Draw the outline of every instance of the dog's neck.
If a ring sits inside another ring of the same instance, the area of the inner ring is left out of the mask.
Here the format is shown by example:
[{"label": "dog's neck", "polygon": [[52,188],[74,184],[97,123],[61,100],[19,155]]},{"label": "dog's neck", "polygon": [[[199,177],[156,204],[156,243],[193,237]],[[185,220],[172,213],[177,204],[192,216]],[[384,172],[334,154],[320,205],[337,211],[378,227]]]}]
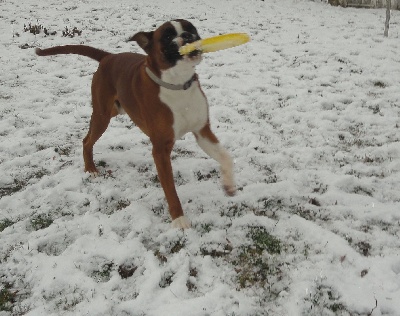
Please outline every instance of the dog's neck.
[{"label": "dog's neck", "polygon": [[192,78],[195,73],[195,63],[186,61],[181,61],[180,59],[174,67],[164,70],[161,71],[161,80],[170,84],[178,85],[182,85]]}]

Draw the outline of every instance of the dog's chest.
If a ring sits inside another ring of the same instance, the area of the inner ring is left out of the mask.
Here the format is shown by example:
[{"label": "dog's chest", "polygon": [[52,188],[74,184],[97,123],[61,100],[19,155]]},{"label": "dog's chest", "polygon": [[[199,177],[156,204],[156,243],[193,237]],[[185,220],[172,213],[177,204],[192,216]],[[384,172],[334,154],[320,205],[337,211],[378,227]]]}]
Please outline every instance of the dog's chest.
[{"label": "dog's chest", "polygon": [[189,132],[197,132],[207,123],[208,117],[208,104],[206,98],[199,88],[198,83],[194,83],[187,91],[173,91],[165,88],[161,88],[160,93],[160,100],[168,106],[172,112],[174,120],[173,128],[174,130],[175,140],[179,139],[185,134]]}]

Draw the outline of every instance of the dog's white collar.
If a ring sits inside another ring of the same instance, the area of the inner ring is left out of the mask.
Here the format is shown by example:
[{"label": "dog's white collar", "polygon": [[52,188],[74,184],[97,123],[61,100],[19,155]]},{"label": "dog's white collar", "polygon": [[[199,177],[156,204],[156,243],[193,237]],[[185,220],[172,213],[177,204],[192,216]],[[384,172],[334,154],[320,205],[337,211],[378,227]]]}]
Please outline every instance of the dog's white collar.
[{"label": "dog's white collar", "polygon": [[197,80],[197,74],[194,74],[191,79],[190,79],[183,84],[174,84],[168,83],[164,81],[159,78],[147,67],[145,67],[145,70],[148,75],[154,82],[163,87],[172,90],[186,90],[190,88],[193,82]]}]

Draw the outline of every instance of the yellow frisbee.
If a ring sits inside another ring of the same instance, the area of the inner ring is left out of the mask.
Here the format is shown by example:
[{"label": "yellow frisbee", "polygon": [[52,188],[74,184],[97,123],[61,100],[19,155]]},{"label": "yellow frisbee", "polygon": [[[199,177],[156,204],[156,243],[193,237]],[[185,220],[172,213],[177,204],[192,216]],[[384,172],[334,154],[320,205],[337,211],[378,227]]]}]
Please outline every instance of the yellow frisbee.
[{"label": "yellow frisbee", "polygon": [[244,44],[250,41],[249,35],[245,33],[229,33],[231,34],[226,34],[212,37],[204,39],[191,43],[185,45],[180,48],[178,52],[182,55],[190,54],[192,51],[199,50],[203,53],[213,52],[233,47]]}]

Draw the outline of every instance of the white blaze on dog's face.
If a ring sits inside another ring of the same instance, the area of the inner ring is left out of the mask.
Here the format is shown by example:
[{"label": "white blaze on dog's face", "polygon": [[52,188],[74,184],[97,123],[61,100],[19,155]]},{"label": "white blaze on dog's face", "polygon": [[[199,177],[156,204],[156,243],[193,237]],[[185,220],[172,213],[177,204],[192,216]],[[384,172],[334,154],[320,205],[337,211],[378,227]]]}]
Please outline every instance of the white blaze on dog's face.
[{"label": "white blaze on dog's face", "polygon": [[178,19],[163,24],[156,30],[152,32],[140,32],[132,36],[130,40],[135,41],[145,50],[149,57],[149,62],[154,70],[164,70],[172,68],[179,63],[183,62],[194,67],[195,65],[199,64],[202,58],[200,50],[196,50],[187,55],[182,56],[179,52],[179,48],[184,45],[201,39],[196,29],[188,20]]},{"label": "white blaze on dog's face", "polygon": [[179,48],[187,44],[201,39],[195,27],[187,20],[179,19],[164,23],[164,24],[154,31],[148,32],[140,32],[131,37],[129,41],[136,41],[139,45],[148,55],[146,62],[148,67],[158,76],[160,76],[162,80],[172,84],[183,84],[189,80],[195,72],[195,66],[201,62],[202,58],[201,51],[197,50],[183,56],[179,52]]},{"label": "white blaze on dog's face", "polygon": [[183,56],[179,54],[179,48],[189,43],[191,43],[201,39],[195,27],[189,22],[181,19],[172,21],[166,23],[166,28],[165,28],[161,37],[162,51],[166,59],[170,62],[171,66],[175,65],[181,60],[192,63],[193,65],[197,65],[201,60],[201,51],[195,51],[190,54]]},{"label": "white blaze on dog's face", "polygon": [[200,40],[200,38],[195,27],[189,22],[185,20],[176,20],[166,23],[167,26],[163,32],[161,37],[162,49],[163,54],[171,67],[163,70],[162,71],[161,77],[164,81],[177,84],[182,84],[184,83],[193,76],[195,66],[201,62],[202,58],[200,51],[195,51],[187,55],[182,56],[179,52],[179,48],[189,43]]}]

